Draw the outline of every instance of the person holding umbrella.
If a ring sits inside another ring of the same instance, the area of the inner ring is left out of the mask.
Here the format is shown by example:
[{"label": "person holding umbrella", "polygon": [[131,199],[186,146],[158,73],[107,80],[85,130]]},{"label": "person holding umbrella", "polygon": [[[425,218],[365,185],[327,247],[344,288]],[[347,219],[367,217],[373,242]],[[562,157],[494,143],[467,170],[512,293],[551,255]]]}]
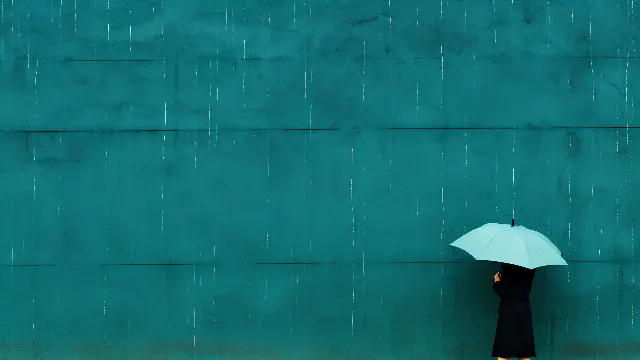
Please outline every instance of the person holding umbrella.
[{"label": "person holding umbrella", "polygon": [[535,271],[515,265],[504,263],[501,268],[500,272],[494,275],[493,289],[500,298],[500,303],[498,313],[498,320],[493,347],[492,356],[502,360],[512,358],[517,358],[521,360],[527,360],[536,356],[531,307],[529,297]]},{"label": "person holding umbrella", "polygon": [[492,353],[492,357],[496,357],[500,360],[515,358],[522,360],[528,360],[536,355],[531,309],[529,297],[535,273],[536,268],[549,265],[567,265],[557,247],[544,235],[521,226],[514,226],[513,218],[511,226],[504,224],[489,223],[466,234],[450,244],[465,251],[478,260],[484,260],[502,263],[500,271],[494,275],[493,289],[500,298],[500,304],[498,310],[498,319]]}]

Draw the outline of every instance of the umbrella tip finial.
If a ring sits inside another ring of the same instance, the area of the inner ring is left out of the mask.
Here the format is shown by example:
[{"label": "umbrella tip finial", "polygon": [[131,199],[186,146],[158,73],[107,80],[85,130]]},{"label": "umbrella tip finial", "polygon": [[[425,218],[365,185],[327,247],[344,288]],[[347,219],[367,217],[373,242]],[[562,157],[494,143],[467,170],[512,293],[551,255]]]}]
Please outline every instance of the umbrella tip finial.
[{"label": "umbrella tip finial", "polygon": [[511,226],[514,227],[515,223],[515,220],[512,218]]}]

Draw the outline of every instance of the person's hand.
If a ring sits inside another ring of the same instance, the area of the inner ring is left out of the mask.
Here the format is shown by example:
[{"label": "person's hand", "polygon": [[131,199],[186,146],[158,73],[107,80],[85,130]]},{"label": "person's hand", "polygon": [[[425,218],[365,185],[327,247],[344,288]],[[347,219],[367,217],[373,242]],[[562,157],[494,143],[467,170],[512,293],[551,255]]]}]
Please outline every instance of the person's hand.
[{"label": "person's hand", "polygon": [[494,276],[494,282],[499,282],[501,280],[499,271],[498,274],[497,272]]}]

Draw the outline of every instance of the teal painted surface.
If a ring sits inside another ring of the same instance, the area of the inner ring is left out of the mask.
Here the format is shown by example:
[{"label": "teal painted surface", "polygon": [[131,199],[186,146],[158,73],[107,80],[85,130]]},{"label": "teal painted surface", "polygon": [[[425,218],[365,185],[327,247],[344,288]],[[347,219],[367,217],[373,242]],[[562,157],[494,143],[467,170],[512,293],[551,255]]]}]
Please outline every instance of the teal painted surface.
[{"label": "teal painted surface", "polygon": [[384,359],[476,359],[489,357],[498,302],[490,288],[497,265],[474,261],[446,244],[485,222],[509,222],[514,211],[518,224],[539,230],[555,241],[571,265],[539,271],[532,295],[539,359],[638,359],[640,348],[636,201],[639,197],[637,109],[640,81],[638,6],[634,1],[344,1],[149,1],[100,0],[48,2],[3,0],[0,18],[0,290],[0,355],[7,359]]}]

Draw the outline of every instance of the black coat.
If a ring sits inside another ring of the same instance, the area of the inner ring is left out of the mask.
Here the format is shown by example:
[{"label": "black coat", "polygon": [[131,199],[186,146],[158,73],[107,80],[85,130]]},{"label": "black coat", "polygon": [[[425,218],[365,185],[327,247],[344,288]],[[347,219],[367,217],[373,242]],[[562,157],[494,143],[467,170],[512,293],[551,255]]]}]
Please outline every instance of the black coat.
[{"label": "black coat", "polygon": [[494,283],[493,288],[501,299],[498,312],[498,320],[493,347],[492,356],[506,358],[524,358],[536,356],[531,309],[529,297],[535,272],[536,271],[509,264],[503,264],[501,270],[501,280]]}]

